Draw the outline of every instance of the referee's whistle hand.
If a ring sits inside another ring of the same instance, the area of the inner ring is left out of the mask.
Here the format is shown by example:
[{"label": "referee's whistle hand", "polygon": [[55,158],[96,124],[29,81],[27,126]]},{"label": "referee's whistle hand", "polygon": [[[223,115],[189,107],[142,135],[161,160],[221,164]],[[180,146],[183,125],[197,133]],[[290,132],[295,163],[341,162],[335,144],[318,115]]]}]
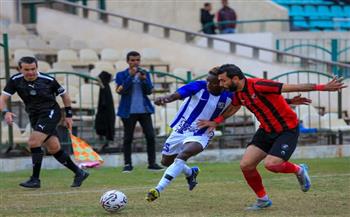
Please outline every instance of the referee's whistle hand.
[{"label": "referee's whistle hand", "polygon": [[72,128],[73,122],[72,118],[65,118],[66,127],[71,131],[72,131]]}]

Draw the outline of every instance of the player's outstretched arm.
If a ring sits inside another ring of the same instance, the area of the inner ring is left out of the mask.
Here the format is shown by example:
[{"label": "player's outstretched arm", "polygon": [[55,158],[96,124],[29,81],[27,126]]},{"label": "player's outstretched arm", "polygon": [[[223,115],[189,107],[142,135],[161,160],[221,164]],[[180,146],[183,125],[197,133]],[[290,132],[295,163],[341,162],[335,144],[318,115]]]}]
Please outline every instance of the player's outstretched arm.
[{"label": "player's outstretched arm", "polygon": [[299,92],[318,91],[338,91],[342,89],[347,87],[343,82],[342,84],[343,78],[337,78],[335,77],[329,82],[325,84],[283,84],[281,91],[282,92]]},{"label": "player's outstretched arm", "polygon": [[8,125],[12,125],[13,121],[13,117],[17,116],[15,114],[11,112],[6,109],[6,105],[10,96],[2,94],[0,97],[0,110],[1,114],[5,120]]},{"label": "player's outstretched arm", "polygon": [[181,97],[179,93],[175,92],[175,93],[169,95],[158,97],[155,99],[154,103],[159,106],[165,105],[166,103],[170,103],[177,100],[181,99]]},{"label": "player's outstretched arm", "polygon": [[308,105],[313,102],[312,101],[312,100],[308,98],[304,97],[303,96],[302,98],[300,93],[299,95],[295,96],[291,99],[285,99],[288,104],[297,105]]},{"label": "player's outstretched arm", "polygon": [[197,124],[197,125],[200,129],[203,128],[207,127],[209,128],[208,131],[210,131],[215,130],[215,129],[220,123],[224,122],[224,120],[233,115],[239,110],[241,106],[240,105],[236,106],[230,104],[225,110],[222,114],[217,117],[212,121],[208,120],[199,120]]}]

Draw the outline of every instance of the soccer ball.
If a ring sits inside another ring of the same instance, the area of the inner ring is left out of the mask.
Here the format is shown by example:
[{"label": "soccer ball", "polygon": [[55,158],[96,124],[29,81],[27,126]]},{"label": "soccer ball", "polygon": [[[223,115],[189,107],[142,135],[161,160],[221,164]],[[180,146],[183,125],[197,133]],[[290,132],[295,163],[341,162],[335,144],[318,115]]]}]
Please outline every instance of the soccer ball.
[{"label": "soccer ball", "polygon": [[116,212],[121,210],[125,208],[128,202],[128,200],[126,196],[123,192],[115,190],[111,190],[106,192],[101,196],[100,201],[101,206],[107,211],[110,212]]}]

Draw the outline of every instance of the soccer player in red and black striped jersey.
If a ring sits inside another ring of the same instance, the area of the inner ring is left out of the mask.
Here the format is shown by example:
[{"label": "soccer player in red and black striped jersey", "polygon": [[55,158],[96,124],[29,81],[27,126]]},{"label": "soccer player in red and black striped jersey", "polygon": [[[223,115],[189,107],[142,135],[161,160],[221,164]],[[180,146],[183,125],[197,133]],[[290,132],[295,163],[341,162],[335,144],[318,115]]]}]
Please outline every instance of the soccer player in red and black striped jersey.
[{"label": "soccer player in red and black striped jersey", "polygon": [[235,109],[231,109],[224,113],[213,121],[201,121],[198,127],[209,127],[214,128],[220,123],[230,116],[234,114],[242,105],[247,107],[256,117],[261,124],[247,148],[240,163],[241,170],[248,184],[257,195],[257,202],[246,209],[251,210],[257,210],[271,206],[272,202],[269,198],[262,183],[262,179],[256,168],[259,163],[263,160],[266,169],[272,172],[279,173],[294,173],[299,181],[302,191],[306,192],[310,189],[311,185],[310,179],[308,175],[308,168],[306,164],[297,165],[288,161],[296,147],[297,141],[299,133],[297,116],[280,93],[285,92],[322,91],[337,91],[347,87],[342,83],[342,79],[334,79],[326,84],[287,84],[259,78],[246,78],[238,66],[231,64],[227,64],[220,67],[218,76],[221,86],[235,92],[232,100],[232,104]]}]

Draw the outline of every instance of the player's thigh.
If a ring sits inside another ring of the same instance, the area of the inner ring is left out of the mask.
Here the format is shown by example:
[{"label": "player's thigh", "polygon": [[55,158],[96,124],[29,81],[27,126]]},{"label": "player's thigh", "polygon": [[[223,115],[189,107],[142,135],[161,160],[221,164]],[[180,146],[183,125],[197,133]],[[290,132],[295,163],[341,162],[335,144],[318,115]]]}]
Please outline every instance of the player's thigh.
[{"label": "player's thigh", "polygon": [[32,148],[39,147],[43,144],[45,140],[48,136],[48,135],[42,132],[37,131],[33,131],[29,137],[28,144],[29,147]]},{"label": "player's thigh", "polygon": [[289,159],[293,153],[295,151],[298,139],[299,134],[299,130],[298,128],[290,130],[284,131],[278,136],[273,144],[273,145],[268,154],[284,160],[285,161],[289,160]]},{"label": "player's thigh", "polygon": [[57,136],[51,135],[53,136],[50,136],[44,144],[44,145],[47,149],[50,154],[54,154],[58,152],[61,148],[60,143]]},{"label": "player's thigh", "polygon": [[246,170],[250,170],[256,168],[256,167],[267,155],[268,154],[261,149],[253,144],[252,144],[248,146],[240,162],[240,165],[241,169]]}]

